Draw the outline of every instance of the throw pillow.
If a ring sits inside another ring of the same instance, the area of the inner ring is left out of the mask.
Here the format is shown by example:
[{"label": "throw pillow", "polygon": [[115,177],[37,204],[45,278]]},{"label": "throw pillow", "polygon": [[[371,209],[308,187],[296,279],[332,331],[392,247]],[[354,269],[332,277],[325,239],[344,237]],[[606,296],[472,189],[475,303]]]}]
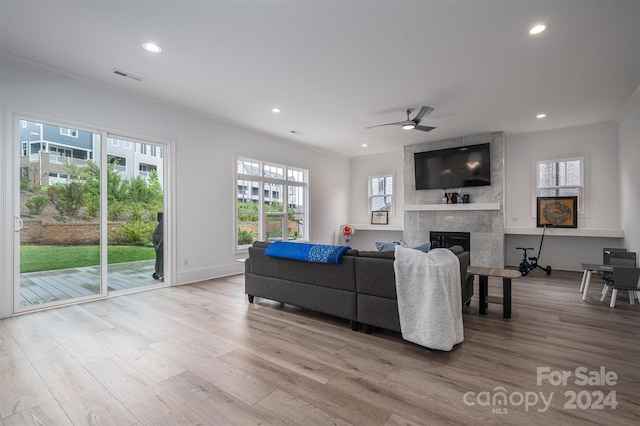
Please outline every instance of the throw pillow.
[{"label": "throw pillow", "polygon": [[394,242],[384,242],[378,241],[376,242],[375,243],[376,249],[381,252],[390,251],[395,251],[395,246],[399,244],[400,243]]},{"label": "throw pillow", "polygon": [[426,242],[419,244],[411,248],[422,251],[426,253],[427,253],[430,249],[431,244],[430,241],[426,241]]}]

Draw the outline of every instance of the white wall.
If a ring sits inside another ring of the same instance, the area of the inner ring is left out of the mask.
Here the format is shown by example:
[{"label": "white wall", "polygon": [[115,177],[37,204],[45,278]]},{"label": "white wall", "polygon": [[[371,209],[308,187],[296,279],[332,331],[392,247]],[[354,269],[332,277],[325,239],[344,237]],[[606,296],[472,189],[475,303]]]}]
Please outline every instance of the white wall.
[{"label": "white wall", "polygon": [[[589,206],[587,215],[578,215],[578,228],[587,229],[622,229],[621,214],[620,189],[618,171],[619,158],[618,149],[618,125],[614,122],[606,122],[549,131],[507,136],[505,164],[506,177],[505,202],[505,225],[506,229],[521,228],[535,228],[536,224],[534,199],[531,194],[534,189],[534,163],[536,159],[584,156],[587,162],[587,174],[589,189],[587,194]],[[622,247],[625,243],[618,238],[570,237],[545,237],[541,264],[550,264],[554,269],[581,270],[580,262],[599,262],[602,257],[602,247]],[[540,242],[540,236],[507,235],[505,243],[505,264],[513,266],[519,263],[522,252],[514,248],[521,246],[534,247],[536,255]]]},{"label": "white wall", "polygon": [[[389,226],[402,229],[404,222],[404,154],[402,148],[400,150],[382,155],[376,155],[359,157],[351,159],[351,171],[350,224],[370,224],[371,218],[368,209],[368,178],[374,176],[394,174],[393,191],[395,198],[395,211],[389,215]],[[360,230],[356,228],[356,232],[351,241],[351,247],[362,250],[375,250],[375,241],[399,241],[402,237],[402,231],[386,231]],[[379,225],[382,230],[385,225]]]},{"label": "white wall", "polygon": [[[330,243],[335,240],[339,226],[348,220],[350,188],[350,164],[347,158],[314,151],[271,135],[256,132],[181,108],[27,63],[12,57],[2,56],[0,72],[0,90],[3,115],[1,122],[3,126],[11,126],[10,112],[17,111],[60,119],[65,121],[121,134],[167,140],[174,155],[172,181],[175,190],[174,235],[174,259],[177,263],[174,285],[239,272],[244,268],[235,259],[243,256],[234,253],[233,201],[235,194],[233,163],[235,152],[310,170],[310,239],[319,243]],[[13,139],[8,128],[0,132],[3,174],[0,199],[6,201],[2,205],[2,274],[0,278],[0,317],[7,315],[12,284],[11,251],[13,205],[10,201],[14,177],[11,168],[11,159],[5,153],[12,152]],[[189,267],[182,266],[184,258],[189,259]],[[132,85],[145,83],[131,81]]]},{"label": "white wall", "polygon": [[[621,216],[622,225],[625,230],[625,247],[640,254],[640,201],[640,102],[636,101],[635,105],[621,122],[619,130],[620,193],[622,198],[622,209]],[[635,93],[640,94],[640,87]]]}]

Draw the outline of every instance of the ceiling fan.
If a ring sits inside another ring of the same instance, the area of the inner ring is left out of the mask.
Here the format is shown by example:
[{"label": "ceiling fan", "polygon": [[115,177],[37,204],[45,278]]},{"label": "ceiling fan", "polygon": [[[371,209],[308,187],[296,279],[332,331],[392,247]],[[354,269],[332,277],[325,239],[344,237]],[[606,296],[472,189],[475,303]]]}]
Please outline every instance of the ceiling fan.
[{"label": "ceiling fan", "polygon": [[412,120],[409,117],[413,110],[414,109],[408,108],[404,109],[404,112],[408,118],[404,121],[384,124],[367,127],[369,129],[376,127],[392,125],[400,126],[406,130],[419,130],[428,132],[436,128],[435,127],[425,126],[418,125],[424,117],[434,111],[434,108],[429,106],[422,106],[420,110]]}]

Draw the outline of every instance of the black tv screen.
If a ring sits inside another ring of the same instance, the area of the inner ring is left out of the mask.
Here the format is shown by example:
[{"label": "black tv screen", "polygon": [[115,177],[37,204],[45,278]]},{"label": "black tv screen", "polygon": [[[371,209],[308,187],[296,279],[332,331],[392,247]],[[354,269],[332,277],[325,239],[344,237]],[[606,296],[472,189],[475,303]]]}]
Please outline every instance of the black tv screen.
[{"label": "black tv screen", "polygon": [[416,189],[450,189],[475,186],[491,185],[490,172],[490,143],[483,144],[414,153]]}]

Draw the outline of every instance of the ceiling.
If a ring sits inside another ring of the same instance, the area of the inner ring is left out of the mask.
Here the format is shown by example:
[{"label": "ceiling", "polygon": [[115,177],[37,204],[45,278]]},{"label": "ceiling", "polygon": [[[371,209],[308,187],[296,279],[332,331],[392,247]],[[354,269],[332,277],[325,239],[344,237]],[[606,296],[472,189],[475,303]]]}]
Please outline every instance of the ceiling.
[{"label": "ceiling", "polygon": [[[396,151],[404,145],[493,131],[524,133],[616,119],[640,84],[640,1],[419,1],[388,0],[298,1],[273,0],[181,1],[63,1],[1,1],[0,47],[2,52],[184,107],[269,134],[351,157]],[[436,108],[420,124],[438,127],[429,133],[390,126],[366,130],[367,126],[405,120],[403,109],[424,105]],[[145,52],[140,44],[153,40],[165,50],[160,54]],[[536,36],[528,35],[529,28],[540,21],[549,24],[548,30]],[[114,68],[144,78],[139,82],[113,73]],[[535,119],[542,111],[548,115],[545,119]],[[270,111],[276,106],[282,110],[278,115]]]}]

